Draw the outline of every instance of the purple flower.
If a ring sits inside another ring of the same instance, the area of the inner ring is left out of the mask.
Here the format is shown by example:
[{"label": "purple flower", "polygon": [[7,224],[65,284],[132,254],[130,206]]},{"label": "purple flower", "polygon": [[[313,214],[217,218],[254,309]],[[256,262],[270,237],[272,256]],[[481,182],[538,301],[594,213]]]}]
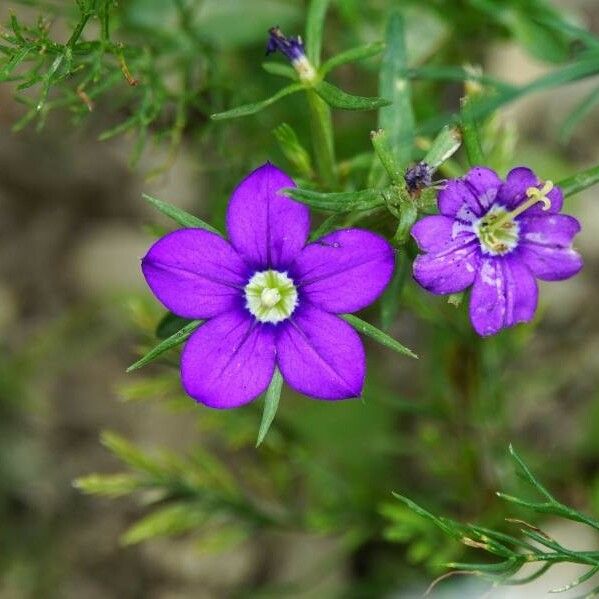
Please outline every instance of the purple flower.
[{"label": "purple flower", "polygon": [[185,229],[174,231],[156,242],[142,261],[143,274],[154,294],[170,310],[181,317],[208,320],[187,340],[181,362],[182,383],[187,393],[205,405],[216,408],[233,408],[250,402],[267,388],[277,366],[289,385],[297,391],[316,398],[334,400],[360,396],[365,378],[365,358],[363,346],[357,334],[338,314],[360,310],[375,300],[389,282],[394,266],[393,250],[386,240],[373,233],[356,229],[338,230],[313,243],[306,244],[309,232],[309,212],[307,207],[282,195],[281,190],[295,186],[285,173],[268,163],[251,173],[234,191],[228,207],[226,222],[229,241],[203,229]]},{"label": "purple flower", "polygon": [[580,230],[579,222],[573,217],[559,214],[563,203],[563,193],[549,181],[544,183],[528,168],[518,167],[508,173],[506,181],[502,181],[493,170],[475,166],[462,179],[450,180],[438,195],[439,215],[425,217],[414,225],[411,232],[421,250],[426,252],[415,260],[413,270],[415,281],[434,294],[448,294],[462,291],[472,286],[469,311],[474,330],[481,335],[492,335],[507,327],[532,320],[537,306],[538,292],[536,279],[552,281],[566,279],[578,273],[582,267],[582,258],[572,247],[572,239]]}]

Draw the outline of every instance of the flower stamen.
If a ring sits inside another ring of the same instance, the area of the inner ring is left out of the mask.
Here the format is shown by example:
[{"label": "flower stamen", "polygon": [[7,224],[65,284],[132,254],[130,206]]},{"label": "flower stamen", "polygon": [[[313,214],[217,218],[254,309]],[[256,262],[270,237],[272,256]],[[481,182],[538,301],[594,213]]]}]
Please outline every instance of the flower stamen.
[{"label": "flower stamen", "polygon": [[268,270],[255,273],[245,287],[246,308],[259,322],[268,323],[276,323],[285,320],[291,316],[298,304],[298,295],[296,287],[293,281],[286,273],[273,270]]}]

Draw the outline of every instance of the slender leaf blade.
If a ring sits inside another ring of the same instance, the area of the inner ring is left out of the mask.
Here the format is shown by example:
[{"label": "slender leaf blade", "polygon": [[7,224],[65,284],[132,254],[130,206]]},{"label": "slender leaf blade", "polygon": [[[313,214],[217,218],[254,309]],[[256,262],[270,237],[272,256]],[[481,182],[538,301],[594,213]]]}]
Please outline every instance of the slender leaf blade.
[{"label": "slender leaf blade", "polygon": [[374,110],[391,103],[383,98],[375,97],[367,97],[352,95],[325,81],[319,81],[314,88],[318,94],[329,106],[346,110],[353,110],[357,111],[364,110]]},{"label": "slender leaf blade", "polygon": [[194,320],[166,339],[162,341],[137,361],[127,368],[126,372],[130,372],[146,365],[165,352],[183,343],[203,322],[202,320]]},{"label": "slender leaf blade", "polygon": [[414,352],[397,341],[373,325],[370,324],[351,314],[345,314],[340,316],[359,332],[370,337],[382,345],[399,353],[417,359],[418,357]]},{"label": "slender leaf blade", "polygon": [[308,58],[317,69],[320,65],[322,41],[325,19],[330,0],[311,0],[309,8],[306,23],[306,51]]},{"label": "slender leaf blade", "polygon": [[332,212],[341,213],[350,212],[353,210],[367,210],[385,206],[385,201],[381,191],[370,189],[352,192],[343,192],[323,193],[305,189],[295,188],[291,188],[284,191],[288,196],[315,209]]},{"label": "slender leaf blade", "polygon": [[283,378],[278,368],[275,368],[271,381],[265,395],[264,409],[256,443],[256,447],[260,446],[264,440],[268,432],[276,414],[278,407],[282,389]]},{"label": "slender leaf blade", "polygon": [[257,113],[275,103],[285,97],[300,91],[306,87],[301,83],[294,83],[281,89],[272,96],[264,100],[257,102],[240,106],[224,112],[212,114],[210,118],[213,120],[223,120],[243,117]]},{"label": "slender leaf blade", "polygon": [[173,220],[178,224],[185,228],[200,228],[216,234],[222,237],[223,235],[216,229],[196,216],[192,215],[181,209],[171,204],[148,195],[144,193],[142,197],[160,212]]},{"label": "slender leaf blade", "polygon": [[557,182],[556,186],[560,187],[565,197],[571,196],[599,183],[599,164],[586,170],[578,173],[572,176]]},{"label": "slender leaf blade", "polygon": [[362,45],[356,47],[340,53],[325,62],[320,69],[321,76],[324,76],[334,69],[345,64],[362,60],[375,56],[383,51],[385,47],[384,42],[375,42]]}]

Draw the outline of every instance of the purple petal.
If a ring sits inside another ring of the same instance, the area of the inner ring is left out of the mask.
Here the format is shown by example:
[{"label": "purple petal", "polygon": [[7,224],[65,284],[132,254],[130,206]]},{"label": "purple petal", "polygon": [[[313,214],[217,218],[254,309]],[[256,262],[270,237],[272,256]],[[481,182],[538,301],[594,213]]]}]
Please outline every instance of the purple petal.
[{"label": "purple petal", "polygon": [[446,294],[459,292],[472,285],[476,275],[480,258],[480,249],[477,241],[468,241],[466,237],[458,240],[447,246],[444,250],[418,256],[413,265],[413,277],[422,287],[435,294]]},{"label": "purple petal", "polygon": [[[530,168],[522,167],[518,167],[511,170],[508,174],[504,183],[499,191],[498,200],[501,204],[512,210],[525,200],[527,199],[526,192],[529,187],[542,187],[543,183]],[[558,213],[561,209],[563,205],[563,195],[560,188],[556,187],[547,195],[551,202],[551,206],[549,210],[545,212],[541,204],[537,204],[529,208],[523,215],[537,215],[545,213]]]},{"label": "purple petal", "polygon": [[280,326],[277,342],[278,365],[286,382],[297,391],[318,399],[336,400],[358,397],[362,391],[365,375],[365,359],[364,348],[356,332],[343,320],[308,304],[304,304],[289,321]]},{"label": "purple petal", "polygon": [[427,252],[441,252],[446,249],[459,238],[465,243],[474,239],[475,235],[470,227],[452,218],[441,215],[426,216],[414,224],[411,230],[411,233],[421,250]]},{"label": "purple petal", "polygon": [[235,310],[213,318],[200,327],[190,338],[185,345],[181,360],[181,376],[184,389],[188,394],[199,402],[213,408],[224,409],[237,407],[250,402],[266,389],[273,375],[275,363],[274,327],[261,325],[241,310]]},{"label": "purple petal", "polygon": [[280,190],[296,186],[294,182],[282,171],[268,162],[254,171],[239,184],[233,193],[227,211],[227,228],[232,245],[253,269],[286,269],[305,244],[309,231],[309,211],[307,207],[280,194]]},{"label": "purple petal", "polygon": [[215,234],[199,229],[181,229],[167,235],[156,242],[142,261],[142,270],[148,284],[157,298],[170,310],[180,316],[188,318],[209,318],[230,309],[239,303],[243,287],[247,281],[247,267],[227,241]]},{"label": "purple petal", "polygon": [[476,332],[480,335],[484,336],[496,334],[503,328],[530,321],[533,317],[537,306],[538,296],[538,290],[536,282],[530,270],[513,254],[505,257],[484,258],[481,263],[479,271],[473,286],[470,302],[470,318]]},{"label": "purple petal", "polygon": [[554,214],[539,216],[528,216],[520,220],[520,246],[517,251],[519,256],[526,264],[535,276],[544,280],[561,280],[569,278],[579,272],[583,265],[582,258],[572,247],[572,239],[580,230],[580,225],[577,219],[567,215]]},{"label": "purple petal", "polygon": [[309,301],[326,311],[336,313],[357,311],[372,303],[382,292],[391,278],[394,267],[394,252],[390,244],[383,238],[371,232],[355,229],[347,229],[332,233],[305,247],[298,256],[290,270],[290,274],[299,285],[301,291]]},{"label": "purple petal", "polygon": [[439,211],[446,216],[457,218],[465,222],[470,223],[485,214],[495,200],[498,190],[502,184],[501,180],[493,170],[483,167],[473,167],[463,178],[450,180],[438,194],[438,201]]}]

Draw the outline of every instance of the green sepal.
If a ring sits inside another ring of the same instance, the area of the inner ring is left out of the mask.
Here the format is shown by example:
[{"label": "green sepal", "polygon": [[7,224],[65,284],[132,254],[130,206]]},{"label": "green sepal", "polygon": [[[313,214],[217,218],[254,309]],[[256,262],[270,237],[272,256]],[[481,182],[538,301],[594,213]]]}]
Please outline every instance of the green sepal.
[{"label": "green sepal", "polygon": [[143,198],[160,212],[173,220],[178,224],[185,228],[199,228],[216,234],[222,237],[222,233],[210,225],[199,218],[171,204],[145,194],[141,194]]},{"label": "green sepal", "polygon": [[373,325],[370,324],[351,314],[345,314],[340,316],[359,332],[370,337],[382,345],[399,353],[417,359],[418,357],[414,352]]},{"label": "green sepal", "polygon": [[193,320],[185,326],[169,337],[161,342],[153,348],[140,359],[127,368],[126,372],[130,372],[144,366],[152,361],[165,352],[183,343],[203,322],[202,320]]},{"label": "green sepal", "polygon": [[265,394],[264,407],[260,426],[256,443],[256,447],[260,446],[267,434],[277,412],[282,389],[283,378],[278,368],[275,368],[273,376]]}]

